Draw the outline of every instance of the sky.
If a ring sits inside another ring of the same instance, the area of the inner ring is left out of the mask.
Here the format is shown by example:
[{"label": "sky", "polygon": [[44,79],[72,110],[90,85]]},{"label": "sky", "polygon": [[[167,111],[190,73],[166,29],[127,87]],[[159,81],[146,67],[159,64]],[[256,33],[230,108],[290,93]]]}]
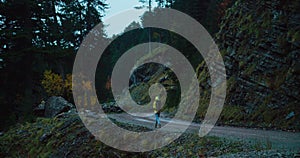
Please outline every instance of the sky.
[{"label": "sky", "polygon": [[131,9],[135,9],[133,8],[137,6],[142,6],[142,4],[138,1],[140,0],[108,0],[105,2],[107,2],[110,8],[106,10],[105,15],[103,18],[104,25],[106,25],[105,31],[108,36],[109,37],[110,37],[114,34],[118,34],[122,32],[132,21],[140,22],[140,16],[147,10],[146,8],[137,10],[136,8],[134,13],[132,13],[120,16],[116,21],[116,18],[112,19],[113,16],[116,15],[121,12],[124,11]]}]

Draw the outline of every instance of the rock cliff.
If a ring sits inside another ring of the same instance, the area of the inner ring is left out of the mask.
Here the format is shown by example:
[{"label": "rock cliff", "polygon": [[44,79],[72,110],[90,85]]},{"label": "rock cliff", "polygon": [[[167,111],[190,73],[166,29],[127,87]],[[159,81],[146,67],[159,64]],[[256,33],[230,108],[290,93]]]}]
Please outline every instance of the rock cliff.
[{"label": "rock cliff", "polygon": [[[267,0],[259,0],[253,1],[239,0],[234,4],[232,8],[228,9],[224,18],[220,26],[220,30],[216,36],[217,42],[225,63],[227,76],[227,96],[224,110],[220,119],[229,120],[236,122],[240,121],[247,122],[261,122],[261,125],[269,127],[275,126],[279,126],[283,128],[290,128],[290,126],[299,126],[299,121],[300,103],[300,75],[299,71],[300,67],[300,13],[299,11],[300,5],[299,1]],[[205,62],[198,67],[199,80],[202,88],[206,88],[209,81]],[[204,98],[209,98],[207,94]]]}]

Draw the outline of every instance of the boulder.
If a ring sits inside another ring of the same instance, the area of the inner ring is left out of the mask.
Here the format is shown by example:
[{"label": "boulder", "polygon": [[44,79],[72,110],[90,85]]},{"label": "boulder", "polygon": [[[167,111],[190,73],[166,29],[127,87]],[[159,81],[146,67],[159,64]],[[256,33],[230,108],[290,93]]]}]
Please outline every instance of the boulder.
[{"label": "boulder", "polygon": [[44,133],[39,139],[40,142],[46,142],[48,138],[49,139],[52,135],[52,133]]},{"label": "boulder", "polygon": [[105,113],[118,113],[122,112],[122,109],[114,102],[109,102],[111,103],[106,103],[102,104],[102,108]]},{"label": "boulder", "polygon": [[292,112],[288,114],[285,119],[288,120],[295,116],[295,114],[296,113]]},{"label": "boulder", "polygon": [[52,96],[54,97],[50,97],[45,104],[45,111],[44,116],[47,117],[51,118],[56,116],[56,115],[60,114],[64,112],[67,112],[72,109],[76,107],[75,106],[64,99],[65,98],[60,97]]}]

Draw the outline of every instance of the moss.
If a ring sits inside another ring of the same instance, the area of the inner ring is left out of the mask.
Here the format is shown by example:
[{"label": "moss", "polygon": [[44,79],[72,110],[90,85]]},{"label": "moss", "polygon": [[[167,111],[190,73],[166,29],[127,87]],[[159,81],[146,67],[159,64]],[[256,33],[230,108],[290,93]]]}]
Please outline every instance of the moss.
[{"label": "moss", "polygon": [[262,115],[264,122],[268,124],[273,123],[275,116],[276,118],[276,113],[272,110],[269,109],[269,110],[264,111],[262,114]]},{"label": "moss", "polygon": [[236,83],[236,80],[234,76],[231,76],[227,81],[226,85],[227,83],[227,94],[229,94],[231,90],[233,90],[234,87]]},{"label": "moss", "polygon": [[[298,106],[295,104],[288,104],[286,107],[282,108],[271,108],[266,105],[268,104],[263,104],[261,105],[255,109],[255,111],[248,116],[256,125],[256,126],[265,127],[267,128],[274,127],[285,130],[288,129],[299,130],[300,128],[298,124],[298,126],[296,125],[297,119],[300,119],[299,113],[295,112],[300,110]],[[288,120],[287,121],[285,117],[292,111],[296,113],[294,117]],[[264,103],[269,103],[272,97],[270,96],[265,99]]]},{"label": "moss", "polygon": [[286,80],[286,76],[287,76],[289,71],[285,68],[281,68],[280,70],[274,71],[275,76],[270,77],[266,77],[265,80],[266,85],[272,90],[278,90],[281,86]]},{"label": "moss", "polygon": [[197,110],[196,116],[195,117],[195,121],[199,121],[204,119],[209,103],[209,99],[201,98],[199,102],[199,106]]},{"label": "moss", "polygon": [[257,65],[257,63],[256,65],[255,63],[251,65],[244,71],[245,75],[249,76],[250,75],[253,73]]},{"label": "moss", "polygon": [[40,154],[40,158],[47,158],[51,156],[52,152],[50,151],[43,153]]},{"label": "moss", "polygon": [[203,83],[204,83],[209,79],[208,76],[209,76],[207,71],[203,70],[203,72],[202,70],[198,76],[198,79],[200,84]]},{"label": "moss", "polygon": [[221,117],[221,120],[225,122],[230,121],[234,121],[238,122],[239,121],[243,121],[245,116],[245,114],[243,112],[243,108],[240,106],[233,106],[227,105],[223,107],[223,110],[220,117]]},{"label": "moss", "polygon": [[298,31],[295,33],[294,34],[292,37],[292,42],[299,42],[300,40],[300,31]]},{"label": "moss", "polygon": [[262,119],[261,114],[265,111],[267,110],[267,106],[265,105],[261,105],[257,108],[256,109],[250,116],[250,119],[255,122],[259,121],[263,121],[260,119]]},{"label": "moss", "polygon": [[237,54],[239,55],[243,54],[247,54],[249,49],[247,46],[239,46],[237,50]]},{"label": "moss", "polygon": [[142,83],[136,86],[132,89],[131,90],[131,96],[133,100],[137,102],[141,102],[145,103],[151,101],[149,100],[150,98],[148,94],[149,89],[149,87],[150,89],[149,84]]},{"label": "moss", "polygon": [[239,68],[242,69],[244,67],[245,63],[244,61],[240,61],[239,64]]},{"label": "moss", "polygon": [[225,56],[229,54],[228,53],[226,50],[220,50],[220,53],[223,58]]},{"label": "moss", "polygon": [[266,29],[270,28],[271,26],[271,22],[272,18],[271,17],[271,13],[269,11],[265,11],[262,15],[263,19],[263,21],[261,26]]}]

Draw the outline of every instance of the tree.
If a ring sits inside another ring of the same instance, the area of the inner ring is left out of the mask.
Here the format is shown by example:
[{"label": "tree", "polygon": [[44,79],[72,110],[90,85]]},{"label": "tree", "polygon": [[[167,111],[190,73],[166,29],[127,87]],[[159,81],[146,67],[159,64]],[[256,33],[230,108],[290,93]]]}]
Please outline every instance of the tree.
[{"label": "tree", "polygon": [[6,113],[0,116],[6,116],[13,111],[17,111],[19,113],[30,113],[29,107],[33,102],[32,96],[33,92],[33,73],[32,64],[34,60],[31,50],[33,49],[33,44],[32,40],[34,35],[34,28],[36,28],[35,17],[36,15],[32,12],[37,9],[37,4],[33,0],[15,1],[10,0],[2,2],[1,7],[1,13],[0,13],[3,18],[3,24],[1,27],[1,34],[4,36],[1,40],[1,46],[2,50],[0,58],[2,59],[5,64],[5,67],[1,69],[1,79],[5,81],[3,81],[1,87],[3,87],[2,91],[4,90],[3,94],[8,103],[12,104],[15,103],[16,105],[12,107],[8,105],[2,105],[4,110],[2,112]]},{"label": "tree", "polygon": [[[0,99],[2,108],[0,116],[6,118],[15,115],[17,120],[27,120],[23,118],[31,113],[33,105],[39,102],[43,95],[40,83],[43,72],[47,69],[52,70],[60,75],[65,79],[65,74],[72,72],[72,65],[74,58],[76,52],[85,35],[96,25],[101,22],[101,14],[107,6],[103,0],[51,0],[47,1],[31,0],[6,0],[0,2],[0,74],[1,82]],[[101,36],[105,41],[105,34],[101,31]],[[0,128],[4,126],[3,122]]]}]

